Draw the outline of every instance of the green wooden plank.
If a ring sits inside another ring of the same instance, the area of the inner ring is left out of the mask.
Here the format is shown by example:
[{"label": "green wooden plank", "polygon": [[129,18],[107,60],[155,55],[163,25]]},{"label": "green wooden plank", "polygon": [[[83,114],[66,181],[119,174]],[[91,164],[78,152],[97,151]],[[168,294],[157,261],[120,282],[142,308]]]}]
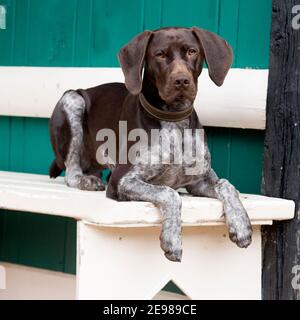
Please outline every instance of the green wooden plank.
[{"label": "green wooden plank", "polygon": [[211,146],[210,150],[212,161],[212,167],[218,175],[219,177],[230,179],[230,165],[231,155],[230,151],[231,145],[231,130],[227,128],[205,128],[209,144],[211,140]]},{"label": "green wooden plank", "polygon": [[0,261],[4,261],[12,263],[19,263],[19,254],[22,249],[22,244],[20,240],[21,232],[20,234],[21,226],[20,228],[21,222],[21,217],[22,213],[2,210],[0,211],[1,219],[1,227],[0,232],[1,230],[0,239]]},{"label": "green wooden plank", "polygon": [[8,170],[9,168],[9,164],[10,144],[10,119],[11,118],[7,117],[0,116],[0,139],[1,143],[0,145],[1,149],[0,156],[0,168],[2,168],[2,170]]},{"label": "green wooden plank", "polygon": [[76,263],[77,231],[77,221],[72,219],[68,219],[66,225],[65,237],[64,258],[64,269],[63,271],[67,273],[76,274]]},{"label": "green wooden plank", "polygon": [[50,139],[48,125],[48,119],[34,118],[25,118],[24,121],[25,126],[24,130],[23,143],[24,154],[23,163],[23,170],[27,172],[43,174],[48,174],[48,169],[54,157],[50,142]]},{"label": "green wooden plank", "polygon": [[260,194],[261,186],[262,173],[264,132],[263,131],[236,129],[233,131],[231,147],[231,156],[230,167],[231,173],[230,178],[230,182],[238,188],[240,192],[249,193]]},{"label": "green wooden plank", "polygon": [[113,1],[105,0],[67,0],[63,2],[56,0],[41,1],[37,0],[4,0],[0,3],[7,7],[7,30],[0,30],[0,65],[64,66],[98,66],[107,67],[118,66],[116,55],[120,47],[143,29],[155,29],[161,26],[191,26],[195,25],[219,33],[232,45],[236,58],[234,67],[268,68],[269,55],[269,37],[271,10],[271,0],[193,0],[188,2],[183,6],[180,0],[135,0],[129,1],[117,0]]},{"label": "green wooden plank", "polygon": [[92,20],[92,30],[90,48],[90,66],[119,66],[117,58],[117,53],[120,47],[129,41],[134,36],[142,31],[143,23],[143,12],[144,8],[143,1],[139,0],[133,0],[129,1],[117,0],[112,1],[108,0],[102,1],[93,1]]},{"label": "green wooden plank", "polygon": [[183,4],[181,0],[162,0],[162,17],[161,26],[172,26],[187,27],[196,26],[216,32],[218,24],[218,19],[219,1],[215,0],[208,0],[188,1]]},{"label": "green wooden plank", "polygon": [[9,119],[11,119],[10,134],[10,158],[9,169],[13,171],[18,171],[23,172],[24,170],[24,145],[26,142],[24,139],[24,118],[20,117],[13,117]]},{"label": "green wooden plank", "polygon": [[237,66],[244,68],[246,67],[259,68],[268,68],[270,35],[272,4],[272,0],[240,0],[239,17],[238,42],[237,58],[236,56]]},{"label": "green wooden plank", "polygon": [[76,273],[76,221],[72,219],[68,218],[43,215],[38,215],[34,213],[30,213],[1,210],[0,215],[0,261],[4,261],[14,263],[63,272],[74,274]]},{"label": "green wooden plank", "polygon": [[65,236],[66,218],[43,215],[39,215],[28,213],[22,213],[21,220],[18,230],[20,234],[19,239],[19,262],[20,264],[29,265],[37,267],[59,271],[64,271]]},{"label": "green wooden plank", "polygon": [[50,0],[46,1],[34,0],[30,0],[29,18],[28,42],[27,55],[27,61],[28,65],[37,66],[47,65],[50,66],[72,66],[72,60],[73,42],[74,38],[73,34],[75,30],[74,29],[75,0],[64,0],[63,2],[59,0]]},{"label": "green wooden plank", "polygon": [[257,130],[229,129],[230,128],[206,128],[210,150],[212,158],[212,167],[221,178],[226,178],[239,189],[240,192],[260,194],[261,173],[262,163],[264,132]]},{"label": "green wooden plank", "polygon": [[0,61],[2,65],[11,65],[12,61],[12,53],[14,49],[13,47],[14,45],[14,32],[15,22],[14,18],[15,14],[15,0],[1,0],[0,5],[4,6],[6,10],[6,29],[0,29],[0,44],[1,48],[0,53]]},{"label": "green wooden plank", "polygon": [[91,42],[90,38],[92,33],[92,26],[91,19],[93,6],[92,8],[92,0],[77,0],[75,7],[76,12],[75,17],[74,49],[73,64],[75,66],[83,67],[89,65],[90,44]]},{"label": "green wooden plank", "polygon": [[44,215],[38,215],[31,213],[8,211],[1,211],[0,230],[0,261],[21,264],[41,268],[75,274],[76,270],[76,223],[73,219]]},{"label": "green wooden plank", "polygon": [[162,0],[144,0],[144,19],[143,30],[154,30],[160,28],[161,22],[161,20]]},{"label": "green wooden plank", "polygon": [[233,50],[234,56],[234,60],[233,67],[237,66],[235,57],[237,50],[237,36],[238,28],[239,8],[239,4],[240,0],[221,0],[220,2],[219,23],[218,30],[218,34],[226,40],[231,46]]},{"label": "green wooden plank", "polygon": [[14,66],[22,66],[27,64],[27,52],[28,30],[28,15],[30,7],[30,0],[24,0],[20,1],[16,0],[14,6],[15,10],[14,21],[14,45],[12,51],[11,62],[10,64]]}]

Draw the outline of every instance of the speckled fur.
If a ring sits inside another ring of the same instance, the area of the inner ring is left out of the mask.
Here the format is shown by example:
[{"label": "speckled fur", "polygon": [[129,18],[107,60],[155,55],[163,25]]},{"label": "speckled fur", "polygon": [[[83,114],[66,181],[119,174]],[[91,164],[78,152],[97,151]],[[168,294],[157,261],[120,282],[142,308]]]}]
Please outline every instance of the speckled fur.
[{"label": "speckled fur", "polygon": [[[140,200],[152,202],[160,208],[163,218],[161,234],[160,238],[161,242],[161,247],[165,252],[166,257],[170,260],[175,261],[181,261],[182,252],[181,245],[181,203],[180,198],[176,190],[180,187],[186,187],[189,192],[194,195],[216,198],[222,201],[225,215],[229,230],[230,239],[240,247],[247,247],[251,242],[251,237],[252,231],[250,221],[246,212],[239,198],[238,193],[234,187],[225,179],[220,180],[211,168],[210,156],[207,144],[203,141],[205,144],[205,152],[204,157],[188,164],[184,160],[182,164],[162,164],[152,165],[142,161],[148,158],[147,152],[143,152],[144,157],[124,176],[120,180],[118,189],[120,198],[126,200]],[[180,132],[189,127],[189,120],[185,120],[178,122],[161,122],[161,128],[170,130],[176,129]],[[204,167],[200,175],[185,175],[186,166],[193,166],[198,160]],[[171,151],[175,151],[171,154],[171,159],[174,159],[174,153],[178,151],[178,146],[181,141],[176,140],[177,135],[172,135],[176,139],[171,139]],[[158,144],[154,154],[159,154],[162,146]]]},{"label": "speckled fur", "polygon": [[187,186],[187,190],[192,194],[198,196],[202,196],[219,199],[223,205],[223,209],[227,225],[228,225],[229,236],[232,241],[236,243],[239,247],[244,248],[248,247],[251,243],[252,235],[252,229],[250,220],[247,213],[240,200],[238,192],[232,184],[226,179],[219,179],[213,170],[211,169],[209,173],[198,182],[194,184]]},{"label": "speckled fur", "polygon": [[104,190],[105,188],[100,178],[94,175],[84,175],[82,169],[82,164],[84,157],[82,156],[83,144],[83,131],[82,122],[85,109],[85,102],[81,95],[74,91],[67,91],[62,97],[59,102],[62,106],[68,120],[70,126],[72,138],[71,139],[67,157],[65,164],[66,170],[65,181],[68,186],[85,190],[95,191],[100,190]]},{"label": "speckled fur", "polygon": [[[160,208],[163,218],[161,236],[160,235],[161,247],[165,252],[166,257],[170,260],[175,261],[180,261],[182,253],[181,244],[181,199],[175,189],[189,184],[199,180],[199,177],[185,174],[185,168],[195,165],[197,159],[193,162],[186,163],[184,160],[182,164],[173,164],[174,154],[182,151],[178,147],[183,144],[179,137],[183,135],[183,130],[189,128],[189,119],[178,122],[161,122],[161,128],[166,130],[162,134],[164,140],[170,143],[170,156],[171,164],[158,164],[152,165],[147,162],[150,156],[152,160],[162,154],[162,159],[164,156],[161,144],[157,144],[155,149],[151,149],[152,155],[148,155],[150,151],[144,150],[143,157],[139,159],[139,163],[137,164],[120,180],[118,189],[120,197],[127,200],[140,200],[149,201],[155,204]],[[208,172],[210,166],[210,161],[208,155],[204,164]],[[178,131],[173,131],[173,136],[167,133],[175,129]]]}]

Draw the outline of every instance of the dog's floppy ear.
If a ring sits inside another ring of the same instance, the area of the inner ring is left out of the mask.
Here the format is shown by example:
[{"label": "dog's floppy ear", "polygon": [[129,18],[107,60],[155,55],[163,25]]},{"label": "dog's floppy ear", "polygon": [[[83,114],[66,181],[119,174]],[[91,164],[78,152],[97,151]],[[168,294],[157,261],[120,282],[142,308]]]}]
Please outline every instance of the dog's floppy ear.
[{"label": "dog's floppy ear", "polygon": [[229,44],[223,39],[219,36],[209,31],[195,27],[193,27],[192,30],[200,43],[204,52],[204,56],[208,67],[209,75],[212,80],[216,85],[221,86],[231,66],[233,57],[232,50]]},{"label": "dog's floppy ear", "polygon": [[118,58],[123,72],[125,77],[125,83],[126,87],[131,94],[136,95],[140,93],[142,88],[142,71],[144,64],[144,60],[147,48],[152,32],[150,31],[145,31],[134,38],[126,45],[121,48],[118,54]]}]

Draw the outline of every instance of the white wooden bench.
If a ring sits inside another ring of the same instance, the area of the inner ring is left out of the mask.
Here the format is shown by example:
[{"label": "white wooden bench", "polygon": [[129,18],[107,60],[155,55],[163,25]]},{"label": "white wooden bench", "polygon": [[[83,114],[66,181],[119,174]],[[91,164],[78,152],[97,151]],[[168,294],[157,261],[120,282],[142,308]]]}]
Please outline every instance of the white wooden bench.
[{"label": "white wooden bench", "polygon": [[[254,227],[253,242],[248,249],[240,249],[230,242],[222,214],[222,206],[218,200],[183,196],[183,259],[181,263],[173,263],[165,259],[159,245],[160,212],[151,203],[137,202],[125,202],[119,203],[106,198],[104,192],[86,192],[68,188],[64,185],[62,177],[51,181],[47,176],[17,173],[0,172],[0,208],[69,217],[78,220],[77,255],[77,299],[108,299],[150,299],[171,279],[186,293],[189,298],[210,299],[261,299],[261,238],[260,225],[271,224],[273,220],[292,219],[294,212],[294,204],[290,201],[259,196],[242,194],[241,199],[249,214]],[[111,81],[124,81],[120,68],[59,68],[1,67],[0,87],[5,88],[1,93],[0,102],[0,115],[34,117],[49,117],[57,100],[66,89],[92,86]],[[205,69],[199,81],[200,93],[195,104],[200,118],[203,125],[241,128],[264,129],[268,70],[253,70],[231,69],[223,87],[218,88],[212,84]],[[14,94],[18,88],[18,95]],[[39,282],[36,277],[35,284]]]},{"label": "white wooden bench", "polygon": [[253,243],[248,249],[240,249],[229,240],[222,215],[222,204],[217,200],[183,195],[182,219],[183,223],[183,259],[181,263],[170,262],[164,256],[159,245],[159,237],[161,217],[157,208],[147,202],[117,202],[105,197],[105,193],[82,191],[66,187],[62,177],[51,181],[48,176],[1,171],[0,176],[0,208],[4,209],[33,212],[74,218],[78,220],[77,236],[77,299],[149,299],[155,296],[165,284],[172,280],[192,299],[260,299],[261,285],[261,240],[260,225],[271,224],[273,220],[292,219],[294,212],[294,203],[291,201],[255,195],[242,194],[241,199],[248,212],[254,228]]}]

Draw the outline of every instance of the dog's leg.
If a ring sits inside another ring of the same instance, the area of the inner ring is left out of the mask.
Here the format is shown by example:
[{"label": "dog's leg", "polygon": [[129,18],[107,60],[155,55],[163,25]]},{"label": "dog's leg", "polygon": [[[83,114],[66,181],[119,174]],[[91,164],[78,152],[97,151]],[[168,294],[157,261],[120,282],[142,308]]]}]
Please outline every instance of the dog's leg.
[{"label": "dog's leg", "polygon": [[172,261],[181,261],[182,253],[181,226],[181,197],[177,192],[169,187],[165,186],[151,185],[130,174],[124,176],[119,183],[118,190],[120,198],[124,200],[149,201],[156,205],[160,210],[163,216],[162,227],[160,238],[161,247],[168,259]]},{"label": "dog's leg", "polygon": [[81,95],[74,91],[69,91],[64,94],[60,101],[69,123],[71,131],[71,139],[70,143],[67,157],[65,162],[66,172],[65,177],[65,181],[68,186],[78,188],[84,190],[96,191],[100,190],[104,190],[105,188],[100,178],[93,175],[84,175],[82,171],[81,164],[81,154],[84,147],[83,140],[83,131],[82,122],[85,110],[85,102]]},{"label": "dog's leg", "polygon": [[187,186],[187,191],[196,196],[204,196],[219,199],[223,204],[223,208],[226,220],[229,230],[230,239],[240,247],[245,247],[250,246],[252,234],[252,229],[249,217],[239,198],[238,192],[232,184],[231,185],[227,179],[219,179],[212,169],[208,176],[199,182],[193,185]]}]

